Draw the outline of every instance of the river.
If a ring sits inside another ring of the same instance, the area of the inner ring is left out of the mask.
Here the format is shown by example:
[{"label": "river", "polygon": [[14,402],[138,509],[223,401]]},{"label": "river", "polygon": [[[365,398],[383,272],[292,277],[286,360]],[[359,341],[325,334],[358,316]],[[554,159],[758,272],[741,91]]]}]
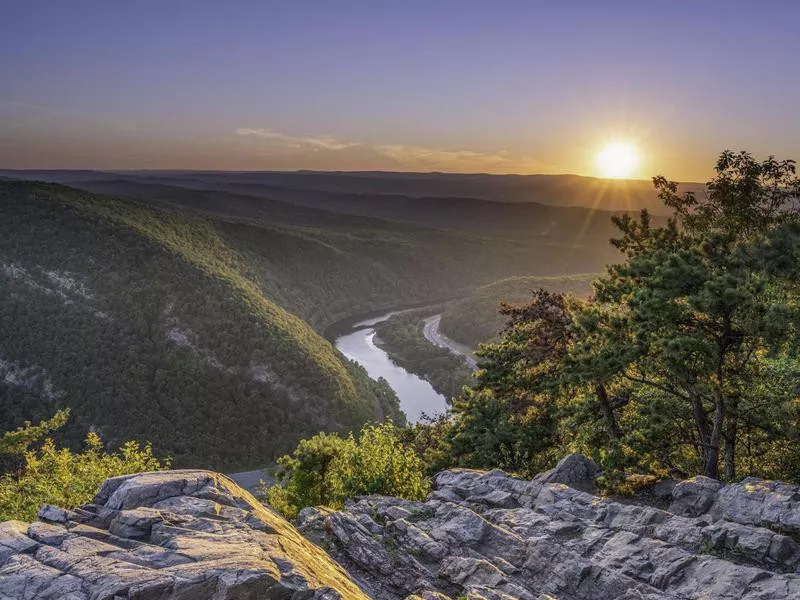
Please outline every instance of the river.
[{"label": "river", "polygon": [[409,372],[395,364],[384,351],[374,343],[375,332],[374,325],[386,320],[398,311],[394,311],[352,323],[347,331],[336,336],[333,345],[347,357],[360,363],[374,380],[383,377],[397,394],[402,409],[411,423],[419,421],[423,412],[429,415],[441,414],[447,410],[446,398],[436,392],[427,381]]},{"label": "river", "polygon": [[[389,312],[376,312],[340,321],[328,328],[324,334],[345,356],[362,364],[372,378],[384,377],[397,395],[402,409],[411,423],[419,421],[423,412],[431,416],[445,412],[447,408],[445,398],[436,392],[426,380],[408,372],[391,361],[387,354],[374,343],[375,331],[374,326],[402,310]],[[456,353],[466,356],[471,367],[474,360],[469,350],[438,332],[440,314],[425,319],[424,328],[425,337],[432,343],[447,348]],[[229,476],[240,485],[251,491],[255,491],[260,480],[265,480],[269,485],[275,481],[270,468],[230,474]]]}]

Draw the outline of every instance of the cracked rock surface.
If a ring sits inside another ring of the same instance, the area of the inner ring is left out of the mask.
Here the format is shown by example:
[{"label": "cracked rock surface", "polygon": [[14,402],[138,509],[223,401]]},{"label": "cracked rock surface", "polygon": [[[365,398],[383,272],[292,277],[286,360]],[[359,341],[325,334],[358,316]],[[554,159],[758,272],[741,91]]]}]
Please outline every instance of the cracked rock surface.
[{"label": "cracked rock surface", "polygon": [[368,598],[326,553],[306,540],[288,522],[263,507],[250,495],[224,476],[205,471],[166,471],[113,478],[104,482],[92,503],[72,511],[43,505],[37,523],[27,524],[15,521],[0,523],[0,600],[53,600],[156,600],[169,599],[259,600],[263,599],[302,600],[364,599]]},{"label": "cracked rock surface", "polygon": [[341,511],[310,507],[301,512],[295,527],[267,509],[226,477],[205,471],[166,471],[107,479],[92,502],[74,511],[43,505],[36,523],[7,522],[0,524],[0,599],[137,600],[350,600],[658,600],[800,600],[800,486],[751,478],[730,486],[702,477],[660,487],[660,508],[597,496],[592,482],[599,471],[591,459],[570,454],[552,470],[526,481],[499,471],[448,470],[436,475],[434,490],[424,503],[379,496],[356,498]]},{"label": "cracked rock surface", "polygon": [[800,545],[800,486],[750,479],[731,486],[700,477],[673,486],[668,510],[602,498],[592,493],[597,466],[582,455],[569,455],[554,469],[531,480],[516,479],[501,471],[450,470],[437,474],[434,491],[424,503],[377,496],[364,497],[348,503],[344,511],[306,508],[296,522],[301,532],[324,547],[362,586],[371,597],[388,600],[465,598],[492,600],[649,600],[664,599],[767,600],[800,599]]}]

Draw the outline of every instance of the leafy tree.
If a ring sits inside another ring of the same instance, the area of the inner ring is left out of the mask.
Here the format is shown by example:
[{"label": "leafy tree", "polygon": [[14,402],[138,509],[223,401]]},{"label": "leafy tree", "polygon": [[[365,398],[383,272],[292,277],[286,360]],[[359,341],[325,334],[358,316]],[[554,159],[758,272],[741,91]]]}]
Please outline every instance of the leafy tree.
[{"label": "leafy tree", "polygon": [[421,458],[425,466],[425,471],[427,475],[431,476],[442,470],[455,466],[451,444],[447,437],[452,425],[452,415],[448,413],[441,413],[431,416],[423,413],[418,421],[398,430],[401,442],[412,448],[417,455]]},{"label": "leafy tree", "polygon": [[570,341],[568,299],[562,294],[538,290],[530,303],[522,305],[501,304],[500,313],[508,318],[500,343],[482,345],[477,354],[480,360],[475,391],[467,390],[453,404],[452,412],[455,418],[447,435],[457,464],[470,467],[497,467],[528,474],[546,466],[557,435],[555,393],[558,384],[556,376]]},{"label": "leafy tree", "polygon": [[289,518],[294,518],[300,509],[307,506],[320,505],[341,508],[347,498],[369,494],[384,494],[403,498],[420,500],[425,498],[430,488],[421,458],[410,448],[402,443],[400,430],[390,422],[377,425],[366,425],[356,437],[351,434],[346,438],[326,433],[321,433],[309,439],[302,440],[293,454],[282,457],[278,462],[282,469],[278,474],[279,483],[263,490],[268,504]]},{"label": "leafy tree", "polygon": [[[722,153],[704,197],[678,193],[678,185],[659,176],[653,180],[661,200],[675,212],[665,225],[654,226],[648,213],[613,217],[621,236],[611,241],[625,259],[596,281],[594,299],[580,302],[539,291],[528,305],[501,309],[510,319],[500,343],[483,347],[477,388],[454,403],[454,421],[449,433],[455,458],[480,465],[497,463],[514,448],[517,458],[506,463],[517,470],[546,456],[553,446],[590,451],[611,468],[634,467],[659,473],[702,474],[719,479],[722,464],[726,480],[737,478],[737,464],[747,473],[796,477],[786,458],[797,441],[797,403],[800,386],[800,365],[797,354],[800,318],[797,296],[800,271],[800,220],[796,206],[800,191],[793,161],[757,160],[747,153]],[[771,457],[769,461],[754,460],[758,454]]]},{"label": "leafy tree", "polygon": [[763,233],[781,223],[793,222],[797,219],[800,197],[800,180],[796,175],[796,163],[792,160],[777,161],[772,155],[760,163],[749,153],[744,151],[737,153],[727,150],[722,152],[715,166],[716,175],[706,186],[707,192],[704,198],[698,198],[694,192],[678,194],[678,184],[660,176],[654,177],[653,182],[659,197],[666,206],[674,209],[676,219],[687,232],[701,237],[709,232],[728,233],[740,239]]},{"label": "leafy tree", "polygon": [[17,429],[3,433],[0,437],[0,474],[15,470],[21,466],[25,454],[33,444],[39,442],[48,434],[64,426],[69,418],[69,409],[63,409],[55,413],[53,417],[35,425],[31,422],[27,421]]},{"label": "leafy tree", "polygon": [[334,491],[330,475],[330,465],[334,458],[345,451],[346,440],[335,434],[322,432],[310,438],[301,440],[293,453],[279,458],[278,463],[281,468],[277,474],[278,484],[262,490],[266,498],[267,503],[288,518],[294,518],[301,507],[329,504],[333,503]]},{"label": "leafy tree", "polygon": [[[749,154],[724,152],[716,165],[717,175],[708,185],[707,198],[699,199],[690,193],[679,197],[676,184],[657,177],[653,181],[665,205],[675,208],[675,215],[664,227],[653,227],[645,211],[637,221],[626,215],[614,219],[623,236],[611,241],[624,254],[626,262],[609,267],[608,274],[596,283],[596,304],[577,314],[579,344],[573,349],[574,365],[583,365],[583,376],[614,376],[627,383],[639,385],[638,401],[663,397],[684,402],[691,411],[695,431],[693,443],[702,461],[702,473],[718,479],[721,453],[725,453],[726,478],[736,478],[736,449],[740,425],[763,427],[767,424],[741,420],[755,415],[755,404],[760,402],[755,384],[775,371],[769,366],[776,356],[787,353],[787,342],[796,335],[800,315],[795,302],[797,282],[792,272],[769,257],[778,237],[791,256],[798,256],[797,215],[790,202],[800,190],[792,161],[778,162],[771,158],[759,164]],[[778,406],[788,400],[783,393],[772,397]],[[796,385],[787,389],[790,395],[796,392]]]},{"label": "leafy tree", "polygon": [[447,433],[447,440],[456,466],[475,468],[499,468],[529,476],[547,467],[555,455],[556,422],[552,404],[548,402],[531,402],[523,407],[509,397],[499,395],[490,390],[478,390],[466,388],[463,396],[454,401],[452,409],[454,419]]}]

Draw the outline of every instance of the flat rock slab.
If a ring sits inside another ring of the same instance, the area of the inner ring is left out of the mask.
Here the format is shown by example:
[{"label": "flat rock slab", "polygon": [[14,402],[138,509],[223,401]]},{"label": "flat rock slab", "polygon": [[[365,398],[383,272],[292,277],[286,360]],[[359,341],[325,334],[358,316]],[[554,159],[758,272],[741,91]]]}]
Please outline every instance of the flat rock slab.
[{"label": "flat rock slab", "polygon": [[92,503],[73,511],[43,505],[36,523],[7,522],[0,524],[0,600],[98,600],[102,599],[175,600],[346,599],[367,599],[360,587],[322,550],[305,539],[287,521],[271,512],[228,478],[208,471],[163,471],[108,479],[101,487]]}]

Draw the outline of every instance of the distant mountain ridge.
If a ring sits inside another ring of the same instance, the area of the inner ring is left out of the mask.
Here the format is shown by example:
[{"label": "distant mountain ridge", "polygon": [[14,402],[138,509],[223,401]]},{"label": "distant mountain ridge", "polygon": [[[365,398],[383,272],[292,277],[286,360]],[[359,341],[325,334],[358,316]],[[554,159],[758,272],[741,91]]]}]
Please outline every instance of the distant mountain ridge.
[{"label": "distant mountain ridge", "polygon": [[[650,182],[646,180],[603,179],[576,175],[508,175],[444,173],[277,171],[247,172],[193,171],[74,171],[41,170],[37,171],[0,171],[0,175],[72,183],[113,177],[146,180],[174,185],[238,191],[263,196],[267,194],[301,190],[329,194],[365,195],[377,200],[383,196],[417,198],[455,198],[510,203],[537,203],[554,206],[578,206],[603,210],[626,211],[647,208],[658,213],[663,211]],[[681,183],[683,189],[698,192],[704,190],[704,183]]]},{"label": "distant mountain ridge", "polygon": [[[128,196],[155,203],[224,216],[274,221],[276,212],[280,220],[289,219],[291,223],[319,222],[321,215],[331,213],[406,223],[465,232],[476,235],[531,240],[542,243],[602,245],[617,232],[609,219],[615,211],[607,210],[602,196],[594,196],[595,207],[535,201],[501,201],[502,187],[491,189],[490,199],[474,197],[404,195],[400,193],[379,193],[359,191],[363,186],[349,184],[360,181],[356,175],[328,174],[322,173],[297,177],[297,173],[214,173],[194,172],[186,175],[163,173],[104,173],[48,171],[44,172],[15,172],[16,176],[40,177],[61,182],[94,192]],[[628,182],[639,186],[638,200],[624,202],[635,210],[658,202],[648,183],[643,189],[644,182]],[[394,183],[389,174],[377,178],[370,176],[366,182],[388,183],[392,191]],[[435,180],[437,185],[469,176],[445,175],[443,180]],[[574,176],[564,176],[571,180],[598,181]],[[406,181],[428,181],[421,175]],[[361,228],[365,221],[350,221]],[[460,187],[463,179],[456,180]]]}]

